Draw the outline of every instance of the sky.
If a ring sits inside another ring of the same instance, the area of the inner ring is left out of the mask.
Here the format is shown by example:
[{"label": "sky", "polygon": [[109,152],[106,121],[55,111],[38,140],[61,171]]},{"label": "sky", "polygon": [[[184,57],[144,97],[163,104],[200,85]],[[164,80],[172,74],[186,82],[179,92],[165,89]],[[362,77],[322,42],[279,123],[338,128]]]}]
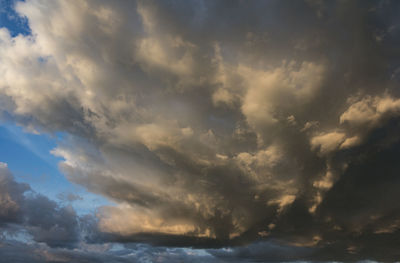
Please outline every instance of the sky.
[{"label": "sky", "polygon": [[400,47],[400,2],[387,0],[331,1],[314,0],[218,1],[188,0],[145,1],[67,0],[0,0],[0,263],[7,262],[112,262],[396,262],[400,257],[400,178]]}]

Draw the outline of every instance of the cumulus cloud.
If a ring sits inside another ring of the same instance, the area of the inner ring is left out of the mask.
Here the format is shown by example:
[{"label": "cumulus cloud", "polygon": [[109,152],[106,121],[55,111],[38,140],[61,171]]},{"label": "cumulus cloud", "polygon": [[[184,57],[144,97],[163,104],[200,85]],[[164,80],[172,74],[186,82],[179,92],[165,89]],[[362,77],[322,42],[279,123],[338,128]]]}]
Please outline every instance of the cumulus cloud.
[{"label": "cumulus cloud", "polygon": [[379,121],[380,122],[384,121],[385,117],[388,118],[393,117],[399,114],[400,106],[400,100],[390,97],[387,93],[386,95],[373,97],[367,96],[357,101],[350,105],[348,109],[340,116],[340,122],[352,126],[371,127],[375,126],[380,125]]},{"label": "cumulus cloud", "polygon": [[[211,247],[236,246],[257,242],[247,249],[238,249],[231,253],[215,252],[213,256],[246,258],[250,260],[284,260],[307,259],[323,260],[394,259],[399,207],[389,200],[397,199],[397,168],[399,104],[396,44],[398,40],[397,2],[344,1],[325,2],[317,1],[258,1],[247,3],[239,1],[59,1],[31,0],[16,3],[16,9],[29,23],[32,34],[13,36],[4,28],[0,29],[0,115],[34,131],[50,133],[62,131],[69,135],[51,153],[63,158],[60,167],[68,179],[114,201],[116,205],[99,208],[92,242],[145,242],[156,245]],[[76,245],[80,238],[79,218],[69,206],[61,207],[44,197],[26,197],[27,186],[5,179],[0,186],[11,190],[0,193],[1,222],[15,222],[21,212],[33,215],[21,222],[36,242],[43,242],[52,249]],[[37,221],[32,206],[47,212],[46,221]],[[275,255],[270,257],[259,250],[271,241]]]},{"label": "cumulus cloud", "polygon": [[316,136],[311,139],[311,147],[314,149],[319,148],[319,151],[323,154],[336,150],[345,140],[345,134],[338,132],[331,132],[329,133],[328,133]]},{"label": "cumulus cloud", "polygon": [[0,163],[0,176],[1,181],[0,188],[1,186],[0,205],[0,217],[2,225],[13,222],[19,222],[21,215],[21,203],[23,199],[23,193],[30,188],[26,185],[16,183],[13,179],[9,171],[6,163]]},{"label": "cumulus cloud", "polygon": [[[16,182],[7,167],[6,163],[0,163],[0,177],[2,190],[1,193],[1,226],[0,231],[3,233],[13,233],[24,232],[28,234],[32,240],[44,243],[51,247],[74,247],[80,238],[80,234],[78,223],[78,217],[71,206],[61,207],[55,202],[42,195],[32,192],[27,184]],[[13,225],[19,225],[20,227],[13,227]]]},{"label": "cumulus cloud", "polygon": [[[63,206],[47,198],[32,191],[27,184],[16,182],[5,163],[0,163],[1,200],[0,205],[0,251],[1,257],[0,262],[121,262],[146,262],[150,261],[177,262],[187,261],[194,262],[223,262],[206,251],[189,249],[157,248],[143,244],[122,246],[110,242],[113,238],[104,236],[99,230],[94,215],[88,215],[78,216],[71,206]],[[122,216],[120,224],[125,225],[127,220]],[[112,215],[118,216],[117,212]]]}]

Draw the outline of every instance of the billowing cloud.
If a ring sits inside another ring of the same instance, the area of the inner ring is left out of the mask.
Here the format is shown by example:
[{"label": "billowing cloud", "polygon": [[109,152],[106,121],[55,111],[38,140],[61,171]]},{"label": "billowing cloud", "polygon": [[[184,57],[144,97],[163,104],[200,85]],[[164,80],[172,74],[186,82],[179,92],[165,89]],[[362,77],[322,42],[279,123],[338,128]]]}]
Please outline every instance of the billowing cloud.
[{"label": "billowing cloud", "polygon": [[20,221],[21,211],[21,203],[24,198],[22,196],[25,191],[29,189],[29,186],[23,184],[19,184],[14,181],[8,169],[7,164],[3,163],[0,163],[0,185],[1,189],[0,202],[0,220],[1,225],[9,223],[16,222]]},{"label": "billowing cloud", "polygon": [[[86,215],[78,216],[71,206],[63,206],[31,190],[28,184],[16,182],[5,163],[0,163],[1,200],[0,207],[1,215],[0,220],[0,262],[36,262],[40,263],[45,262],[144,262],[152,261],[173,262],[189,261],[194,262],[223,262],[208,252],[199,250],[175,248],[154,247],[143,244],[123,246],[115,243],[109,243],[113,239],[98,232],[97,221],[93,215]],[[122,216],[122,220],[127,219]],[[120,223],[124,225],[126,221]]]},{"label": "billowing cloud", "polygon": [[[14,234],[23,233],[29,234],[30,238],[37,242],[42,242],[51,247],[75,247],[80,238],[80,234],[78,223],[78,217],[71,206],[61,207],[55,202],[42,195],[32,192],[27,184],[16,182],[7,167],[6,163],[0,163],[0,177],[2,190],[0,207],[1,215],[1,225],[0,232],[12,235]],[[13,227],[13,225],[19,225],[19,227]]]},{"label": "billowing cloud", "polygon": [[[29,131],[43,133],[66,132],[66,138],[51,153],[63,158],[60,167],[68,179],[114,201],[117,205],[102,207],[97,212],[92,242],[146,242],[154,245],[185,246],[212,248],[253,244],[247,249],[236,248],[229,252],[213,251],[212,255],[221,260],[231,257],[249,260],[358,260],[363,259],[394,260],[397,254],[395,241],[398,236],[400,207],[393,200],[397,199],[398,170],[400,95],[398,91],[398,3],[387,1],[330,1],[255,1],[250,3],[239,1],[56,1],[32,0],[16,3],[16,10],[29,21],[32,35],[12,37],[6,29],[0,29],[0,111],[3,118],[11,119]],[[20,212],[34,215],[33,206],[48,212],[47,221],[36,222],[33,216],[23,221],[34,240],[56,250],[80,242],[80,220],[70,207],[62,207],[44,197],[26,198],[24,185],[4,182],[4,187],[13,191],[0,194],[0,220],[5,223],[19,218]],[[277,251],[271,256],[260,252],[263,245]]]}]

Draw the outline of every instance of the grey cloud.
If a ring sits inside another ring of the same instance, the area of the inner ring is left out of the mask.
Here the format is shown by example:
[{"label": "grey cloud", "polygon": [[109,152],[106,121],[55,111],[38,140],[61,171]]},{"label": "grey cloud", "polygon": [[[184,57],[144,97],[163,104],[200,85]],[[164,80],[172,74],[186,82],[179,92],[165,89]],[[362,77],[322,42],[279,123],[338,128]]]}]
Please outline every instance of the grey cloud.
[{"label": "grey cloud", "polygon": [[0,187],[1,191],[0,198],[0,226],[8,223],[19,222],[21,221],[21,204],[24,198],[23,193],[28,190],[29,190],[29,186],[25,184],[20,184],[15,182],[5,163],[0,163]]},{"label": "grey cloud", "polygon": [[[143,238],[128,241],[137,244],[127,244],[126,247],[113,248],[113,243],[122,242],[121,237],[108,235],[99,231],[97,218],[93,215],[78,216],[71,206],[62,206],[44,196],[33,193],[28,185],[16,182],[4,163],[0,163],[0,177],[2,189],[2,200],[0,209],[2,213],[0,229],[0,262],[32,262],[36,263],[49,262],[143,262],[223,262],[206,252],[198,250],[158,247],[136,243],[143,240]],[[179,237],[175,237],[176,241],[175,245],[183,245],[188,243],[188,239],[179,241]],[[171,241],[174,237],[165,237],[165,241],[161,241],[154,245],[161,245]],[[207,244],[211,240],[206,240],[203,244]],[[174,242],[169,245],[174,246]],[[150,237],[149,241],[154,240]]]},{"label": "grey cloud", "polygon": [[306,248],[283,245],[278,243],[272,242],[256,242],[248,246],[235,248],[227,250],[209,250],[210,253],[218,258],[223,259],[227,261],[238,262],[278,262],[307,260],[314,251],[314,249],[310,248]]},{"label": "grey cloud", "polygon": [[0,177],[2,189],[1,194],[1,222],[2,228],[0,228],[1,232],[17,234],[22,231],[30,235],[33,240],[37,242],[43,242],[52,247],[74,247],[80,239],[81,235],[78,224],[79,219],[73,208],[69,206],[61,207],[55,202],[50,200],[46,197],[32,192],[27,184],[16,182],[8,169],[6,164],[0,162]]},{"label": "grey cloud", "polygon": [[146,245],[134,246],[116,250],[113,250],[106,246],[102,247],[95,247],[76,250],[69,250],[57,248],[50,248],[42,244],[29,245],[15,241],[9,241],[7,242],[0,242],[0,252],[2,256],[0,260],[1,263],[11,262],[20,263],[30,262],[35,263],[75,262],[84,263],[118,263],[133,262],[137,263],[154,262],[166,262],[170,263],[187,262],[213,262],[217,263],[222,262],[226,262],[217,258],[206,252],[197,252],[193,250],[159,248],[155,248]]},{"label": "grey cloud", "polygon": [[[93,228],[92,241],[145,242],[156,245],[211,247],[253,245],[227,254],[216,252],[222,258],[249,255],[246,260],[337,260],[375,259],[392,261],[396,258],[395,244],[398,228],[398,207],[391,200],[397,199],[398,103],[398,3],[390,1],[256,1],[252,2],[232,1],[96,1],[53,1],[33,0],[17,4],[17,11],[28,19],[33,36],[10,37],[6,30],[0,31],[0,72],[4,72],[0,82],[0,109],[4,116],[32,129],[42,132],[66,131],[69,135],[52,153],[65,159],[59,166],[70,180],[115,201],[118,205],[100,208],[96,218],[86,223]],[[54,247],[77,242],[76,214],[67,207],[61,208],[36,196],[27,206],[39,202],[51,215],[43,226],[29,218],[33,237]],[[14,218],[19,210],[10,208],[7,217]],[[264,246],[273,250],[272,254],[260,252]],[[55,232],[61,237],[60,244],[52,239]]]},{"label": "grey cloud", "polygon": [[78,218],[74,210],[71,206],[63,207],[59,207],[54,201],[50,201],[47,197],[41,196],[34,197],[36,198],[26,200],[24,207],[26,215],[26,219],[25,223],[27,226],[28,233],[32,235],[34,240],[38,242],[44,242],[52,247],[56,247],[75,246],[79,239],[80,235],[78,223]]},{"label": "grey cloud", "polygon": [[72,202],[76,201],[83,200],[83,199],[80,195],[72,193],[73,192],[63,192],[57,195],[57,196],[61,201]]}]

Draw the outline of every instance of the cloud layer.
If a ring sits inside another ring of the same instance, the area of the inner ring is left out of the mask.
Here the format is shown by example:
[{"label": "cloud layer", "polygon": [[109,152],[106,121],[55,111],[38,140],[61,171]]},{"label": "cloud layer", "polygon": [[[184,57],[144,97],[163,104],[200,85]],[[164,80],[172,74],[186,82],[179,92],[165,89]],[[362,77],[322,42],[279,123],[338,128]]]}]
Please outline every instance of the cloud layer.
[{"label": "cloud layer", "polygon": [[[32,132],[67,132],[68,138],[51,152],[65,160],[59,165],[68,179],[116,202],[117,206],[101,207],[96,216],[96,233],[90,242],[143,242],[160,246],[191,246],[201,248],[240,247],[230,251],[210,250],[214,260],[233,257],[245,260],[395,260],[398,256],[400,208],[393,200],[398,199],[398,171],[400,99],[398,84],[399,3],[389,1],[253,1],[55,1],[31,0],[17,3],[16,10],[28,20],[32,35],[12,37],[6,29],[0,29],[0,112],[3,119],[10,119]],[[23,224],[36,242],[43,242],[50,248],[67,247],[79,241],[81,232],[75,212],[67,207],[61,208],[44,197],[27,198],[22,194],[29,189],[5,176],[1,201],[1,223],[17,222]],[[35,213],[42,209],[49,212],[49,223],[35,221]],[[19,212],[32,215],[19,222]]]}]

